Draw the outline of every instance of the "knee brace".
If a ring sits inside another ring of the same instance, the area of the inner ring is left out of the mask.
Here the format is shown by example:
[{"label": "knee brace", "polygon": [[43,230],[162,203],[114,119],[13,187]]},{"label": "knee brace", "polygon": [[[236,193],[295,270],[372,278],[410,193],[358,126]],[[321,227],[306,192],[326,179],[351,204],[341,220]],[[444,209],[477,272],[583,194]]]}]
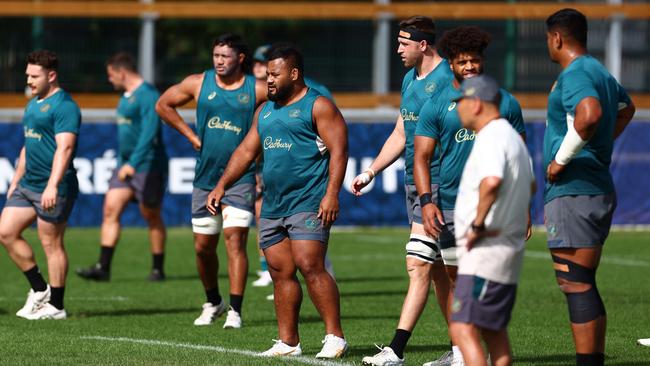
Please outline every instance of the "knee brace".
[{"label": "knee brace", "polygon": [[409,241],[406,245],[406,256],[416,258],[423,261],[428,263],[432,263],[440,258],[440,250],[438,246],[434,240],[424,235],[411,234]]},{"label": "knee brace", "polygon": [[589,284],[590,288],[586,291],[574,293],[564,292],[566,297],[569,310],[569,315],[571,323],[585,323],[596,319],[607,314],[605,308],[597,288],[595,278],[595,269],[586,268],[569,260],[561,258],[553,255],[554,266],[557,278],[561,278],[573,282],[585,284]]}]

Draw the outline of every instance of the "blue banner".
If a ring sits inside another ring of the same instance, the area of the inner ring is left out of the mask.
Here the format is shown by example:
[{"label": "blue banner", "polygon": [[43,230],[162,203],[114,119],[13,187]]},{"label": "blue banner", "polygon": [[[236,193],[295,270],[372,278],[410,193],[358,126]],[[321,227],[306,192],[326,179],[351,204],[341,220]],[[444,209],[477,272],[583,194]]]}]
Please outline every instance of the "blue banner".
[{"label": "blue banner", "polygon": [[[401,159],[381,173],[361,197],[356,197],[350,193],[350,183],[357,174],[371,163],[394,127],[393,123],[349,123],[349,144],[350,156],[343,189],[340,198],[341,211],[338,225],[393,226],[407,225],[403,180],[404,176],[404,163]],[[650,138],[650,123],[634,122],[616,142],[611,169],[617,189],[618,205],[614,218],[614,224],[650,224],[650,152],[646,146]],[[69,221],[70,226],[98,226],[102,219],[103,196],[107,189],[109,179],[116,163],[115,157],[117,146],[115,125],[108,123],[82,124],[77,157],[74,162],[77,169],[81,192]],[[164,138],[170,159],[168,185],[163,207],[165,221],[169,226],[189,225],[192,183],[194,173],[195,153],[188,142],[174,130],[164,128]],[[0,135],[4,137],[0,148],[0,206],[4,206],[7,190],[14,172],[14,163],[24,142],[22,125],[17,123],[0,123]],[[544,168],[542,164],[542,148],[544,123],[526,123],[528,147],[532,155],[539,189],[532,202],[534,224],[543,224],[543,202],[541,194],[543,190]],[[129,205],[122,218],[123,225],[143,226],[145,222],[140,216],[136,205]]]}]

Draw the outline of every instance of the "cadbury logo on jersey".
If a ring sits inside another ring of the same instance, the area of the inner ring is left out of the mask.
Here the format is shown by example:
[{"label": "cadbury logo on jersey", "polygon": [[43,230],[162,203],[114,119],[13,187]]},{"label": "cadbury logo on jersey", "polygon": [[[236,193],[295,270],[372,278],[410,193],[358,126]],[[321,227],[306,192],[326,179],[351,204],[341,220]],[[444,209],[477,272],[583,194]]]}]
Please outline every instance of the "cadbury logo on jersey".
[{"label": "cadbury logo on jersey", "polygon": [[472,131],[471,132],[464,128],[462,128],[457,131],[455,135],[455,139],[457,143],[459,143],[467,141],[471,141],[475,139],[475,133],[476,132]]},{"label": "cadbury logo on jersey", "polygon": [[241,133],[242,128],[238,126],[232,125],[231,121],[224,120],[222,123],[220,116],[216,116],[211,118],[208,122],[207,127],[213,129],[221,129],[234,132],[238,135]]},{"label": "cadbury logo on jersey", "polygon": [[410,122],[408,121],[416,122],[419,120],[419,116],[417,114],[416,116],[414,112],[411,111],[410,113],[407,109],[401,109],[400,113],[404,122]]},{"label": "cadbury logo on jersey", "polygon": [[265,150],[272,149],[285,149],[289,152],[293,144],[288,142],[283,142],[281,138],[274,138],[270,136],[266,136],[263,143],[263,147]]},{"label": "cadbury logo on jersey", "polygon": [[36,139],[40,141],[42,138],[42,134],[35,132],[34,129],[30,128],[24,127],[24,137],[27,138],[31,138]]}]

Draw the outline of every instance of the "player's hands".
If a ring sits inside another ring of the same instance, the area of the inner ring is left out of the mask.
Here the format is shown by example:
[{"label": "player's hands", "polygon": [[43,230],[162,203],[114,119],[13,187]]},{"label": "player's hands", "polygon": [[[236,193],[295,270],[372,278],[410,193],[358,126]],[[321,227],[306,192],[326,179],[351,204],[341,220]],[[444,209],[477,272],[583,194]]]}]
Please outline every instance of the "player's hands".
[{"label": "player's hands", "polygon": [[224,189],[220,186],[216,186],[209,194],[206,202],[206,207],[211,214],[215,215],[219,214],[220,210],[220,202],[223,197],[225,193]]},{"label": "player's hands", "polygon": [[321,201],[319,208],[318,215],[322,222],[324,227],[328,227],[337,219],[339,208],[338,196],[329,194],[326,194]]},{"label": "player's hands", "polygon": [[56,204],[57,199],[58,187],[48,184],[42,194],[41,199],[41,205],[44,210],[48,211],[54,208]]},{"label": "player's hands", "polygon": [[552,183],[556,182],[559,178],[559,176],[563,171],[565,169],[566,165],[562,165],[558,164],[555,160],[552,160],[550,164],[548,165],[546,173],[547,180]]},{"label": "player's hands", "polygon": [[192,135],[189,140],[192,145],[192,146],[196,151],[200,151],[202,144],[201,145],[201,140],[196,135]]},{"label": "player's hands", "polygon": [[500,232],[496,230],[482,230],[478,232],[471,228],[470,228],[466,234],[467,243],[466,243],[467,251],[470,251],[478,242],[484,238],[497,236]]},{"label": "player's hands", "polygon": [[353,194],[357,196],[363,195],[362,194],[361,190],[369,184],[374,178],[374,174],[371,170],[367,170],[355,177],[351,185],[351,189]]},{"label": "player's hands", "polygon": [[124,164],[120,169],[118,172],[118,179],[123,182],[129,179],[134,175],[135,175],[135,168],[128,164]]},{"label": "player's hands", "polygon": [[528,213],[527,226],[526,237],[525,235],[525,240],[528,241],[532,235],[532,224],[531,215],[529,211]]},{"label": "player's hands", "polygon": [[422,214],[422,219],[425,232],[429,237],[436,238],[440,234],[441,230],[441,225],[445,225],[444,219],[442,213],[438,207],[435,204],[431,203],[427,204],[421,208]]},{"label": "player's hands", "polygon": [[7,200],[11,196],[17,187],[17,184],[13,183],[8,187],[8,188],[6,196]]}]

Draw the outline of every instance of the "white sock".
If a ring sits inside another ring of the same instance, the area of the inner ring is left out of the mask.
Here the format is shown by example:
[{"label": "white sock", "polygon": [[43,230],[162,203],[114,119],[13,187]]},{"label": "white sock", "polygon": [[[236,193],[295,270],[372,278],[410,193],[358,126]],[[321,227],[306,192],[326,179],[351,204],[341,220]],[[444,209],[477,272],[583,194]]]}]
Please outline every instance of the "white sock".
[{"label": "white sock", "polygon": [[456,359],[463,360],[463,357],[459,347],[457,346],[452,346],[453,358]]}]

